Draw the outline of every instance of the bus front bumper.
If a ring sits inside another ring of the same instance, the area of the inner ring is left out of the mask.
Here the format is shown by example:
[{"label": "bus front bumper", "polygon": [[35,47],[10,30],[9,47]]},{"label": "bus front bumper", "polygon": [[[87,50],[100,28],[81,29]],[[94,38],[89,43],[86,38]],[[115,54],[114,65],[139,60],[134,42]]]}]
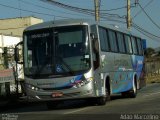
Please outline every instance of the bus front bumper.
[{"label": "bus front bumper", "polygon": [[[54,100],[52,101],[57,100],[61,100],[76,99],[83,99],[87,98],[96,97],[96,96],[93,86],[92,82],[91,82],[87,84],[86,85],[79,88],[74,88],[59,90],[34,90],[27,88],[26,89],[27,93],[27,97],[29,101],[47,101]],[[52,95],[56,93],[61,93],[61,95],[57,96]]]}]

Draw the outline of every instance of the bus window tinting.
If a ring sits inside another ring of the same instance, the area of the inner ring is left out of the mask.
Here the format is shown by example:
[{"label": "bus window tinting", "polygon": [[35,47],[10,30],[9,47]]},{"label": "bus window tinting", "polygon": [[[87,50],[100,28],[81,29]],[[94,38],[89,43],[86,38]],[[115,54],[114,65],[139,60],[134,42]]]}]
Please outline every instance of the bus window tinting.
[{"label": "bus window tinting", "polygon": [[116,35],[114,31],[110,30],[108,30],[109,38],[110,43],[111,51],[116,52],[118,52],[118,49],[116,39]]},{"label": "bus window tinting", "polygon": [[132,48],[130,38],[128,35],[124,35],[125,45],[127,53],[131,54],[132,52]]},{"label": "bus window tinting", "polygon": [[103,51],[109,51],[108,37],[108,35],[106,29],[105,29],[101,27],[99,27],[99,35],[100,39],[101,49]]},{"label": "bus window tinting", "polygon": [[138,54],[137,43],[137,41],[135,37],[131,37],[132,43],[133,52],[134,54]]},{"label": "bus window tinting", "polygon": [[[74,73],[75,74],[81,73],[83,71],[87,71],[90,67],[89,43],[87,35],[87,27],[85,26],[69,26],[65,27],[57,27],[53,29],[45,29],[35,30],[31,32],[27,32],[23,35],[25,36],[24,42],[27,44],[24,46],[25,52],[26,50],[25,57],[25,65],[24,71],[25,69],[25,75],[29,76],[30,77],[41,77],[53,75],[69,75]],[[87,56],[87,58],[84,57]]]},{"label": "bus window tinting", "polygon": [[119,51],[122,53],[125,53],[125,48],[124,43],[123,34],[119,32],[117,32],[117,38],[119,47]]},{"label": "bus window tinting", "polygon": [[139,55],[142,55],[143,54],[142,45],[141,39],[137,38],[138,51]]}]

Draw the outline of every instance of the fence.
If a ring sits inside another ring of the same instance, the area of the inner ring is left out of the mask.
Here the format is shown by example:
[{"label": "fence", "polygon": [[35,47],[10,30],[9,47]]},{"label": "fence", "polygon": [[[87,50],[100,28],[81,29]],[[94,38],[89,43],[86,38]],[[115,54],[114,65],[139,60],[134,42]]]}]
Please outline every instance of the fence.
[{"label": "fence", "polygon": [[1,96],[4,95],[2,96],[6,95],[7,95],[7,96],[11,94],[11,92],[15,92],[15,91],[14,89],[13,91],[12,84],[14,84],[15,80],[14,70],[12,69],[7,69],[3,70],[0,70],[0,94]]},{"label": "fence", "polygon": [[[1,52],[0,55],[0,98],[3,97],[7,97],[12,95],[16,93],[18,89],[19,94],[21,92],[21,88],[20,84],[16,81],[15,80],[15,70],[12,68],[15,68],[16,64],[14,60],[14,49],[10,47],[0,47]],[[18,76],[16,77],[23,79],[23,72],[22,65],[18,65],[17,68],[18,66]]]},{"label": "fence", "polygon": [[150,59],[146,59],[145,63],[145,67],[146,77],[147,82],[160,82],[160,58],[154,58]]}]

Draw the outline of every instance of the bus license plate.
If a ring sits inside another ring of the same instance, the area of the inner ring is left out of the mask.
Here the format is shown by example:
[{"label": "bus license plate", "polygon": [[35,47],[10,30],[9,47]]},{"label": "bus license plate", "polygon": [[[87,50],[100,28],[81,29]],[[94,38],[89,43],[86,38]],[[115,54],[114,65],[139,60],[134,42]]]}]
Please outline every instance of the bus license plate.
[{"label": "bus license plate", "polygon": [[62,97],[63,95],[63,93],[61,92],[54,92],[53,94],[52,92],[52,97]]}]

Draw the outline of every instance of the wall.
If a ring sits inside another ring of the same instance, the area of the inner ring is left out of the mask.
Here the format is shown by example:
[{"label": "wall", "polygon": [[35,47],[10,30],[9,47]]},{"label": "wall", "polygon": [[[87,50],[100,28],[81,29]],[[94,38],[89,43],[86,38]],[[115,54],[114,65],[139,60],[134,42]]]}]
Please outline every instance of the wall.
[{"label": "wall", "polygon": [[22,17],[18,18],[14,18],[4,19],[0,19],[0,33],[3,34],[11,35],[16,36],[22,36],[23,32],[23,30],[27,27],[38,23],[42,23],[43,21],[43,20],[38,18],[32,17]]}]

